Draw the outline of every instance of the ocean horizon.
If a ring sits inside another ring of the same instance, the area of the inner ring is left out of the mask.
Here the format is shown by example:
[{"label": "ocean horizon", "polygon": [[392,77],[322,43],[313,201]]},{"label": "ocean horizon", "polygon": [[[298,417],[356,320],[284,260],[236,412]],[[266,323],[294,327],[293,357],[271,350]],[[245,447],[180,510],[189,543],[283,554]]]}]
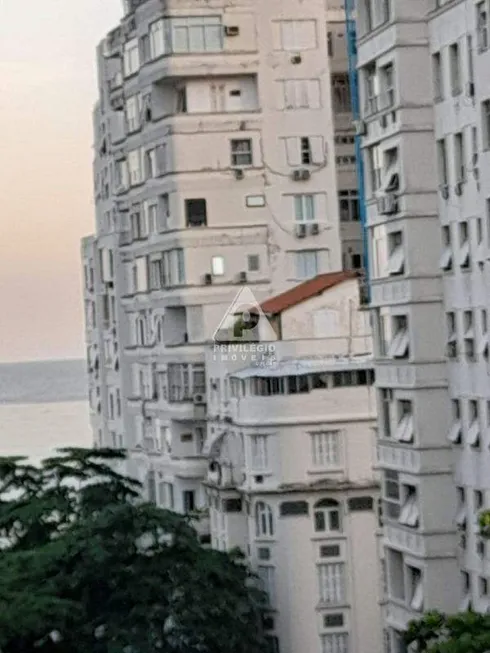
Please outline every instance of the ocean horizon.
[{"label": "ocean horizon", "polygon": [[87,447],[92,446],[87,390],[86,367],[85,361],[80,359],[40,361],[12,363],[0,363],[0,456],[27,456],[34,464],[54,453],[58,449],[66,446]]}]

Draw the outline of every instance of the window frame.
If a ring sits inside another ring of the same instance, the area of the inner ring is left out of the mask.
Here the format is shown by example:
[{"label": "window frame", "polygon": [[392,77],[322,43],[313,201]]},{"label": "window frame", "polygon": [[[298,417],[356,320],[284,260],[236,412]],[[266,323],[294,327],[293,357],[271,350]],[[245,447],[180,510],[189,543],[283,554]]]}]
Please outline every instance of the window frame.
[{"label": "window frame", "polygon": [[245,168],[253,166],[253,139],[249,138],[245,139],[230,139],[230,162],[232,168]]}]

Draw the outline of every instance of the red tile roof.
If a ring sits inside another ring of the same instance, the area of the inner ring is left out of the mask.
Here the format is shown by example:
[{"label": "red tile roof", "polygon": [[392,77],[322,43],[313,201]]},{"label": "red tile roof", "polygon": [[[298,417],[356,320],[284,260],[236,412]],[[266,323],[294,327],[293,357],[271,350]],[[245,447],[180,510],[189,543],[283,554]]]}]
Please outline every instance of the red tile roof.
[{"label": "red tile roof", "polygon": [[360,275],[355,271],[340,271],[338,272],[321,274],[298,285],[289,290],[267,300],[261,304],[261,308],[264,313],[270,315],[278,314],[287,309],[324,292],[325,291],[346,281],[356,278]]}]

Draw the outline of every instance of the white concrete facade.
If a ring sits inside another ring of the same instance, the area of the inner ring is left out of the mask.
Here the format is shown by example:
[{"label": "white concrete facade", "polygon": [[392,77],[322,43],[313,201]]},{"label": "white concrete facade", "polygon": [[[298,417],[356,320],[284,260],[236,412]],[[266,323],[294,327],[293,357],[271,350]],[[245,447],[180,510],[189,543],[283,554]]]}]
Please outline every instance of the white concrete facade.
[{"label": "white concrete facade", "polygon": [[89,394],[96,445],[124,447],[133,452],[130,468],[148,486],[151,496],[172,495],[175,510],[193,510],[204,504],[198,480],[205,475],[207,461],[202,452],[206,416],[204,350],[239,288],[246,284],[260,300],[323,272],[359,266],[360,236],[342,14],[340,6],[327,7],[323,0],[262,3],[257,0],[214,0],[203,6],[189,0],[126,2],[124,18],[98,47],[99,101],[94,111],[94,190],[96,209],[96,235],[83,241]]},{"label": "white concrete facade", "polygon": [[[247,352],[237,353],[231,344],[218,350],[214,345],[205,352],[208,381],[208,427],[205,451],[209,458],[207,484],[212,547],[222,550],[238,547],[245,553],[270,598],[265,623],[275,651],[294,653],[303,650],[312,653],[364,653],[382,650],[381,608],[382,574],[378,503],[379,493],[378,481],[374,470],[376,412],[368,313],[359,310],[358,281],[352,278],[275,313],[272,321],[284,339],[261,345],[273,349],[273,361],[267,356],[243,367]],[[274,299],[263,306],[276,304]]]},{"label": "white concrete facade", "polygon": [[384,540],[388,582],[386,643],[393,652],[403,651],[399,636],[409,620],[432,608],[452,613],[471,604],[474,609],[486,609],[489,563],[485,549],[476,532],[475,515],[490,500],[488,477],[489,400],[487,327],[490,170],[489,166],[490,102],[490,72],[488,2],[414,2],[357,0],[359,77],[363,118],[361,129],[366,176],[368,228],[370,249],[371,305],[374,325],[379,421],[378,453],[384,500]]}]

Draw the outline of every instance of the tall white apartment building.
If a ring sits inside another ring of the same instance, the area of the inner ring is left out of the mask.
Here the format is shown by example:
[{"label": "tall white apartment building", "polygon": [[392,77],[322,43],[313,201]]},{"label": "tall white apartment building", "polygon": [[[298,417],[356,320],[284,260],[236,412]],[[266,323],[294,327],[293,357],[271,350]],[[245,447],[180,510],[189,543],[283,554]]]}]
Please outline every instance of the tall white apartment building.
[{"label": "tall white apartment building", "polygon": [[272,650],[284,653],[379,653],[382,649],[381,603],[382,573],[378,503],[379,487],[374,467],[376,411],[369,314],[359,309],[359,283],[352,271],[321,275],[260,304],[278,339],[256,345],[264,354],[239,351],[235,345],[211,346],[206,350],[208,427],[204,450],[208,458],[208,475],[204,485],[208,499],[212,547],[224,551],[238,546],[246,555],[269,598],[264,624],[271,638]]},{"label": "tall white apartment building", "polygon": [[341,7],[328,8],[323,0],[208,0],[127,0],[122,21],[98,47],[99,98],[94,113],[96,235],[83,240],[89,393],[96,445],[128,448],[132,453],[128,471],[138,476],[156,501],[172,491],[174,510],[189,512],[205,504],[201,484],[208,467],[202,448],[206,435],[205,348],[240,287],[246,284],[260,300],[322,273],[359,266],[361,251],[347,69]]},{"label": "tall white apartment building", "polygon": [[471,606],[476,610],[487,610],[490,557],[476,530],[476,513],[490,502],[490,402],[488,333],[490,214],[490,71],[488,1],[445,1],[357,0],[359,86],[363,121],[358,125],[362,138],[367,194],[366,206],[370,253],[371,304],[374,327],[379,422],[378,453],[384,502],[384,542],[388,581],[387,644],[396,652],[404,650],[398,635],[410,619],[431,608],[451,612]]}]

